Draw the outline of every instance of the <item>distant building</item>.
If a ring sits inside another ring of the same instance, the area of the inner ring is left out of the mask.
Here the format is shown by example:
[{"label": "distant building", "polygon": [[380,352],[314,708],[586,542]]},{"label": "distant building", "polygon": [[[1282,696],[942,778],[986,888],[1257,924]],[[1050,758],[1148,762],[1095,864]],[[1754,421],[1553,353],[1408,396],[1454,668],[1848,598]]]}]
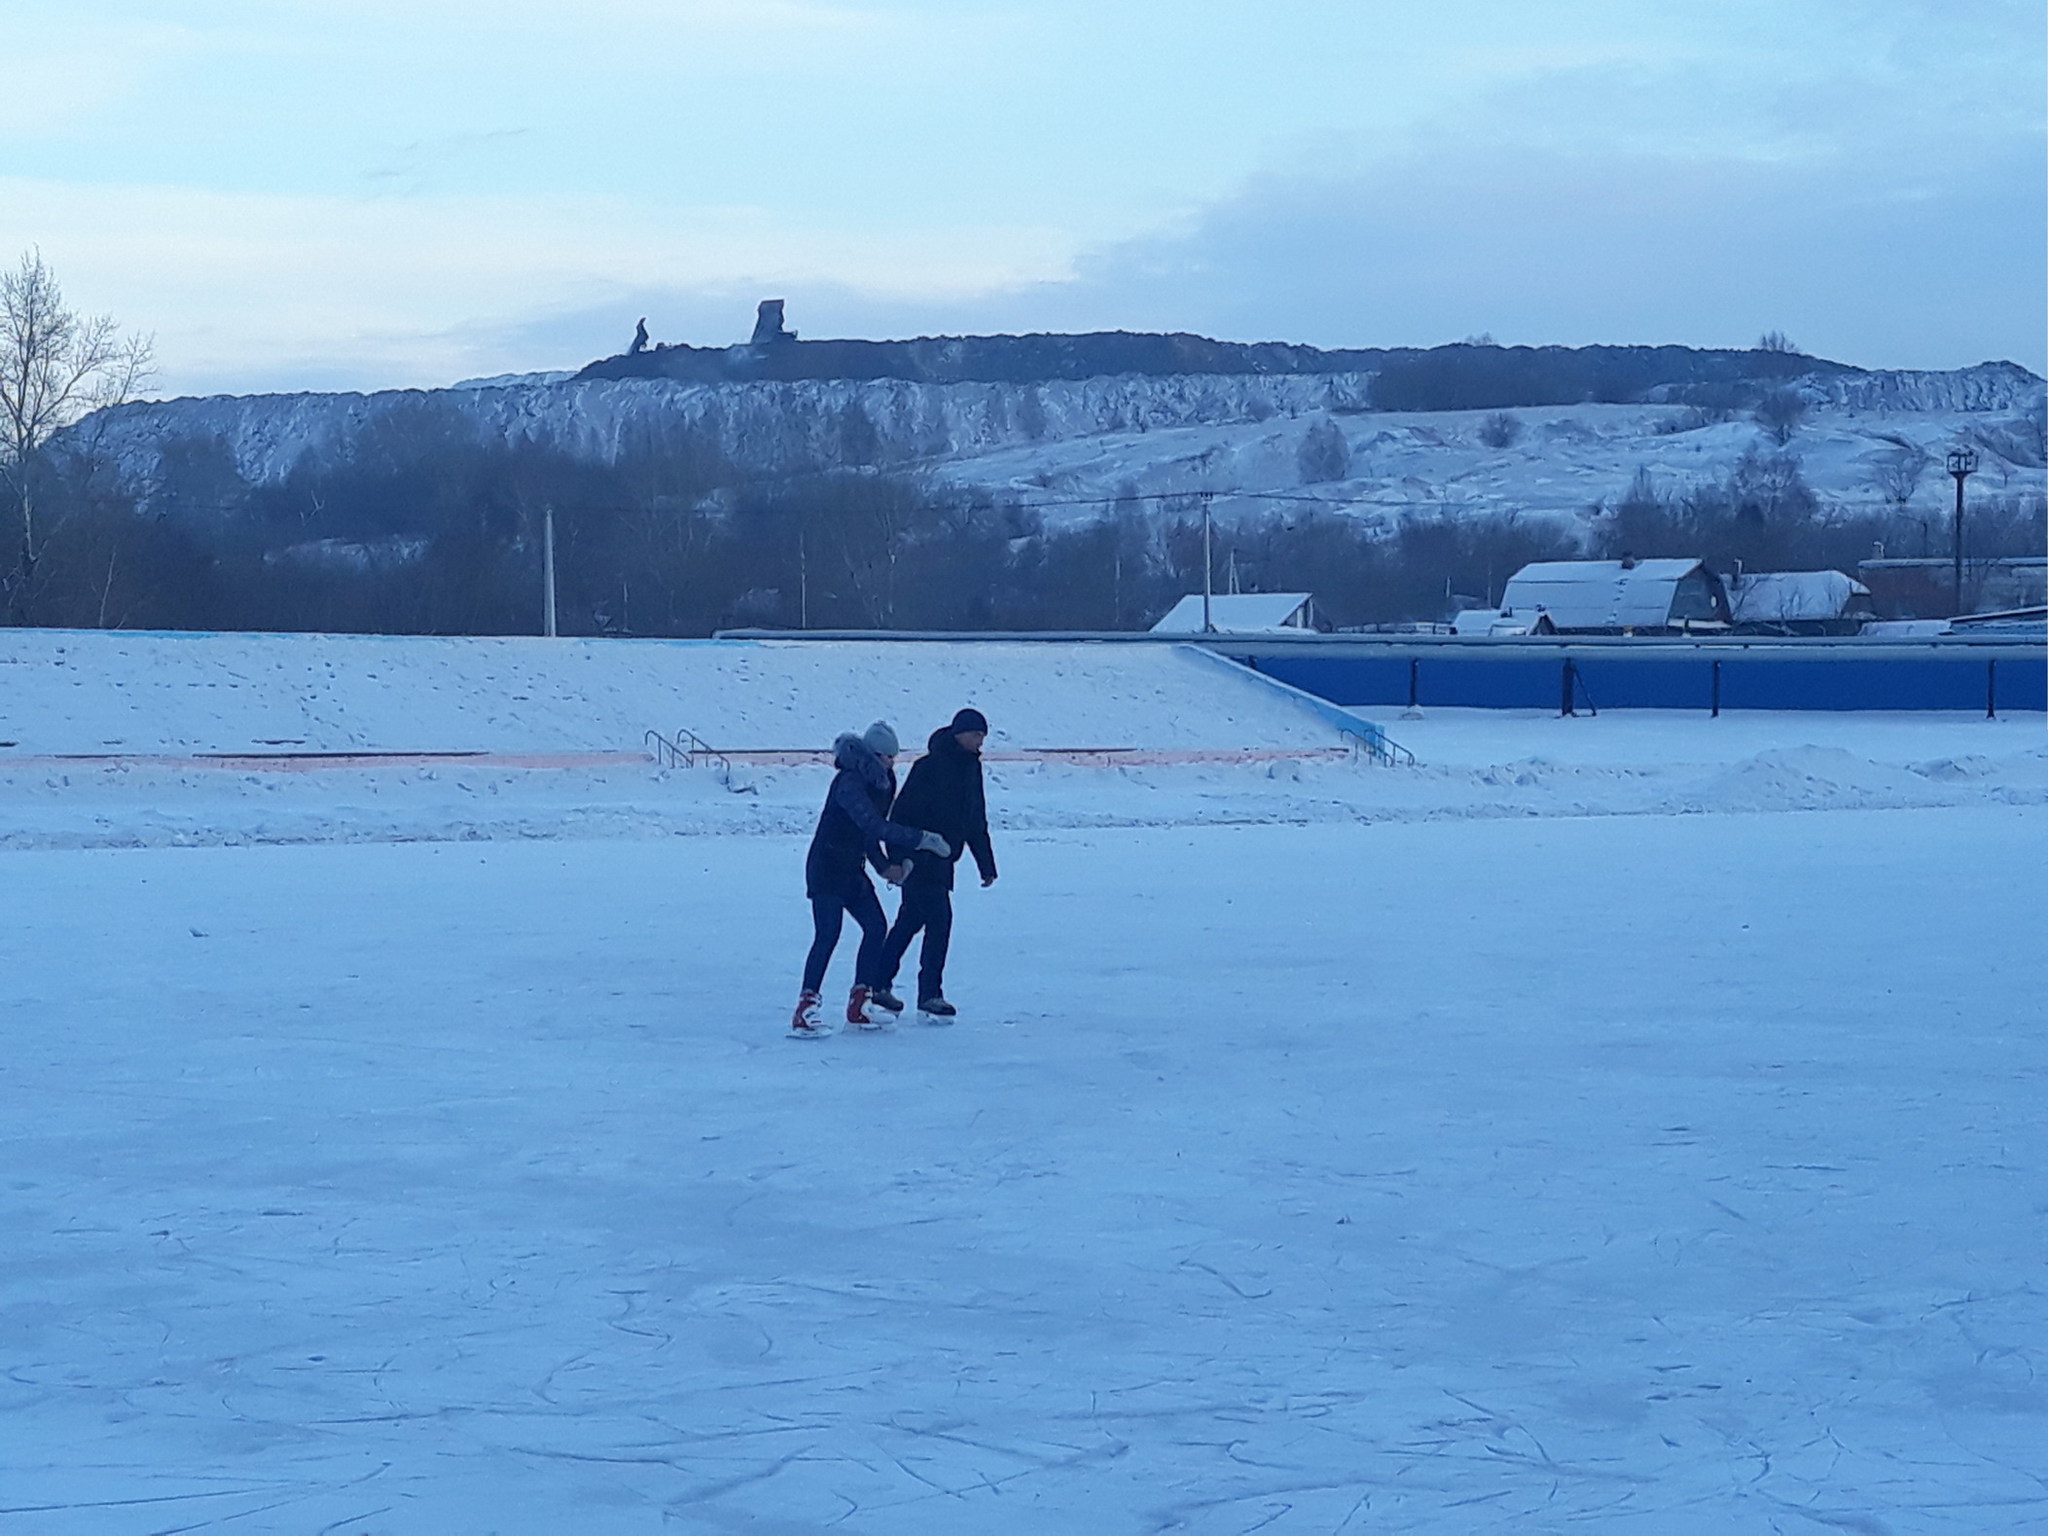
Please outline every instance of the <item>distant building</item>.
[{"label": "distant building", "polygon": [[1732,622],[1728,596],[1722,582],[1701,560],[1687,558],[1540,562],[1525,566],[1507,581],[1499,613],[1502,617],[1525,619],[1534,633],[1543,621],[1559,634],[1655,634],[1726,631]]},{"label": "distant building", "polygon": [[[1885,619],[1956,617],[1953,557],[1876,558],[1859,562],[1857,574],[1871,592],[1875,611]],[[2001,612],[2048,605],[2048,555],[1964,560],[1963,613]]]},{"label": "distant building", "polygon": [[[1238,593],[1213,595],[1209,599],[1212,632],[1237,634],[1311,631],[1317,629],[1312,594],[1300,593]],[[1152,628],[1153,633],[1195,634],[1204,632],[1202,593],[1183,596]]]},{"label": "distant building", "polygon": [[1957,635],[2012,639],[2048,639],[2048,606],[2042,606],[1991,613],[1980,613],[1956,618],[1947,626],[1948,632]]},{"label": "distant building", "polygon": [[1738,633],[1790,635],[1853,635],[1875,615],[1870,588],[1841,572],[1831,570],[1807,572],[1738,573],[1726,583],[1734,630]]},{"label": "distant building", "polygon": [[1545,635],[1557,632],[1547,614],[1541,612],[1521,613],[1488,608],[1463,610],[1453,615],[1449,627],[1451,634],[1468,637]]}]

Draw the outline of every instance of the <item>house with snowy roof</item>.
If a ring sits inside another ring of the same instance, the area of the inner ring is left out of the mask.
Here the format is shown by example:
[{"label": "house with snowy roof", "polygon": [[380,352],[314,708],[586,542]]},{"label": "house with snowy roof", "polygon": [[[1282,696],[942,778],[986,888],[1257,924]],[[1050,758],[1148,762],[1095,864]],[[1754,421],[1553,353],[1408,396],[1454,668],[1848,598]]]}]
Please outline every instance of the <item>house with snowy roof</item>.
[{"label": "house with snowy roof", "polygon": [[1458,611],[1451,619],[1449,625],[1450,633],[1463,637],[1507,637],[1554,634],[1555,628],[1547,614],[1540,612],[1517,612],[1505,609],[1479,608]]},{"label": "house with snowy roof", "polygon": [[1700,559],[1637,559],[1626,557],[1613,561],[1553,561],[1528,564],[1507,581],[1499,613],[1506,617],[1527,617],[1531,631],[1567,634],[1657,634],[1726,631],[1732,622],[1728,595],[1723,582]]},{"label": "house with snowy roof", "polygon": [[[1311,593],[1228,593],[1209,596],[1209,632],[1240,634],[1310,632],[1317,629]],[[1182,597],[1169,612],[1153,625],[1151,632],[1163,634],[1196,634],[1204,632],[1204,595],[1198,592]]]},{"label": "house with snowy roof", "polygon": [[1789,635],[1853,635],[1876,616],[1869,587],[1837,570],[1800,572],[1738,573],[1726,583],[1733,627],[1737,633]]}]

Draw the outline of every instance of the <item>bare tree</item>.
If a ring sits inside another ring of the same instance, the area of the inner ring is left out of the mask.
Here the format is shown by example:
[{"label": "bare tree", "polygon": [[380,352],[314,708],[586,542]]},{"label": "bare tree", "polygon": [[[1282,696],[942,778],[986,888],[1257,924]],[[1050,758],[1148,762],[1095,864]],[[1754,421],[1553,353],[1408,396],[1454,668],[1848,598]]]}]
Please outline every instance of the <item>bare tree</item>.
[{"label": "bare tree", "polygon": [[1800,355],[1800,348],[1784,331],[1774,329],[1765,332],[1759,337],[1754,350],[1771,353]]},{"label": "bare tree", "polygon": [[1913,499],[1932,458],[1923,448],[1903,438],[1892,438],[1893,446],[1873,462],[1868,472],[1869,483],[1896,514],[1903,515]]},{"label": "bare tree", "polygon": [[20,612],[39,557],[42,531],[37,527],[33,471],[53,436],[95,410],[128,400],[146,384],[151,373],[152,342],[144,336],[122,333],[109,316],[84,316],[66,307],[58,281],[38,251],[29,251],[12,270],[0,274],[0,484],[19,526],[20,543],[15,568],[0,579],[8,591],[11,616]]},{"label": "bare tree", "polygon": [[1754,408],[1753,419],[1778,446],[1784,447],[1797,432],[1807,412],[1807,403],[1795,390],[1777,389],[1766,393]]},{"label": "bare tree", "polygon": [[1483,418],[1478,429],[1478,435],[1483,445],[1497,449],[1503,449],[1513,445],[1522,436],[1523,424],[1518,417],[1506,411],[1496,411]]},{"label": "bare tree", "polygon": [[1342,429],[1326,412],[1307,429],[1297,449],[1297,469],[1304,485],[1342,481],[1350,472],[1350,447]]}]

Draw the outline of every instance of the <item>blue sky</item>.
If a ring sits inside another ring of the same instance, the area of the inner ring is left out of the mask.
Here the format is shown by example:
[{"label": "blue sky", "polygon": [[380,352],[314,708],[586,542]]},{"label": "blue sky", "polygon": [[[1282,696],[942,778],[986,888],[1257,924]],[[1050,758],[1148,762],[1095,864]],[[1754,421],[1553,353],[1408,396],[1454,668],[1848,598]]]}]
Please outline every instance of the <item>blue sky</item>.
[{"label": "blue sky", "polygon": [[0,1],[0,256],[38,245],[77,303],[157,334],[164,387],[177,392],[434,384],[467,375],[575,365],[620,347],[642,313],[659,339],[721,344],[745,335],[757,297],[782,296],[803,335],[896,335],[1010,329],[1171,329],[1331,346],[1439,343],[1486,331],[1504,342],[1746,344],[1775,327],[1815,352],[1870,366],[1949,367],[2002,356],[2042,369],[2048,331],[2042,8],[2033,2],[1897,0],[1262,0],[1255,4],[1094,0],[846,0],[160,0]]}]

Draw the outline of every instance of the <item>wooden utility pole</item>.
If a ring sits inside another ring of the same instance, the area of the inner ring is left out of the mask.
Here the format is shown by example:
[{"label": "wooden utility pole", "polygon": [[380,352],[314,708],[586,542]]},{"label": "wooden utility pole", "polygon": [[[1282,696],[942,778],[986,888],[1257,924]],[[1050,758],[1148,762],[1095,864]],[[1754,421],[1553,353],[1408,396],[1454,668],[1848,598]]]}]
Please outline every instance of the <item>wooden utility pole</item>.
[{"label": "wooden utility pole", "polygon": [[1212,562],[1212,493],[1204,491],[1201,496],[1203,520],[1204,587],[1203,592],[1203,633],[1212,633],[1214,629],[1212,613],[1213,593]]}]

